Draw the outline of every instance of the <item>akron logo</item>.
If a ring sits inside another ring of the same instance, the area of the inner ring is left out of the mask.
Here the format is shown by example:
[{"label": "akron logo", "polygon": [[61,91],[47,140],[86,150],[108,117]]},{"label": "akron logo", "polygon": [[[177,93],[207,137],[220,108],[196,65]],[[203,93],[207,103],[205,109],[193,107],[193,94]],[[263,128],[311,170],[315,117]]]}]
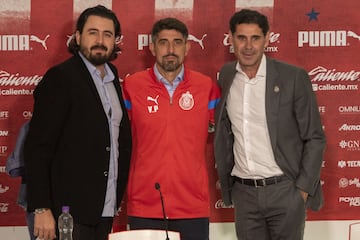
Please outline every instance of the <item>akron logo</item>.
[{"label": "akron logo", "polygon": [[181,109],[186,110],[190,110],[192,109],[194,105],[194,101],[193,96],[188,90],[186,93],[183,93],[179,100],[179,105]]}]

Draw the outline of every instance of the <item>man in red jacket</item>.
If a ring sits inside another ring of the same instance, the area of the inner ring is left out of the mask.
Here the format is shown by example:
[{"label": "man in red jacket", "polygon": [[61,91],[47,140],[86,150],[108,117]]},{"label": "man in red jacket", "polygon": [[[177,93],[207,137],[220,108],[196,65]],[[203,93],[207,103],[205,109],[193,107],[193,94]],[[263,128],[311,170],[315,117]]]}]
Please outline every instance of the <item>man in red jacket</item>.
[{"label": "man in red jacket", "polygon": [[[206,146],[209,126],[214,124],[214,109],[219,99],[219,90],[214,82],[207,76],[184,67],[183,62],[190,48],[188,40],[188,31],[186,25],[175,18],[165,18],[155,23],[152,30],[152,42],[149,48],[156,59],[154,66],[150,69],[133,74],[124,81],[125,104],[130,118],[133,137],[133,147],[128,189],[128,210],[130,229],[167,229],[180,232],[181,240],[209,240],[209,205],[208,174],[206,160]],[[166,215],[168,220],[164,222],[160,196],[158,190],[162,191]]]}]

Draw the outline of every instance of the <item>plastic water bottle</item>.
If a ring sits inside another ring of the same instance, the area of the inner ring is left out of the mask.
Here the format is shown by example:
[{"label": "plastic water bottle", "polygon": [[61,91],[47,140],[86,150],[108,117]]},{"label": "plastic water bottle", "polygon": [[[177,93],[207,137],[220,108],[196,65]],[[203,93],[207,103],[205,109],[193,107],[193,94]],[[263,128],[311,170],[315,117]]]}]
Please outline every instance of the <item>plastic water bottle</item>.
[{"label": "plastic water bottle", "polygon": [[73,224],[73,218],[69,212],[70,208],[69,206],[63,206],[62,209],[62,213],[59,217],[58,220],[59,236],[59,240],[72,240]]}]

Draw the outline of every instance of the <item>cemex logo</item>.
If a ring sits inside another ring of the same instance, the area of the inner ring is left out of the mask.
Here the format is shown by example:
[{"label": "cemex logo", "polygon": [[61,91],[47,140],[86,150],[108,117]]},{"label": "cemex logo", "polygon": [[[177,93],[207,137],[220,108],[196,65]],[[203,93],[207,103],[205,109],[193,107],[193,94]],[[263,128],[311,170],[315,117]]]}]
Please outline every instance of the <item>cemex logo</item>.
[{"label": "cemex logo", "polygon": [[0,51],[28,51],[32,50],[32,47],[30,46],[30,42],[34,42],[40,44],[44,50],[48,50],[46,43],[47,39],[51,36],[47,35],[43,38],[33,35],[0,35]]}]

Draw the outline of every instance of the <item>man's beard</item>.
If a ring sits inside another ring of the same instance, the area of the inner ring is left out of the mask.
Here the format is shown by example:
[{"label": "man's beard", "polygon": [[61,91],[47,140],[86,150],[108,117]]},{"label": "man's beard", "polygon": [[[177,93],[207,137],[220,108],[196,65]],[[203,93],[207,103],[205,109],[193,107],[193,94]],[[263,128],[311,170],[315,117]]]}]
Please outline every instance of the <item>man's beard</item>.
[{"label": "man's beard", "polygon": [[90,51],[90,54],[88,58],[89,62],[90,62],[95,66],[103,65],[104,64],[109,60],[109,57],[108,56],[97,53],[98,54],[92,54]]},{"label": "man's beard", "polygon": [[[169,61],[165,60],[163,60],[163,61],[160,65],[164,70],[168,72],[172,72],[180,68],[181,64],[176,60]],[[178,58],[176,55],[172,54],[170,55],[173,56],[174,56]],[[165,55],[164,59],[166,57]]]},{"label": "man's beard", "polygon": [[[105,63],[109,61],[110,56],[106,55],[108,54],[97,53],[93,54],[92,51],[92,50],[101,49],[107,51],[107,47],[106,47],[103,45],[97,45],[92,47],[91,47],[89,52],[85,49],[84,48],[80,48],[80,52],[87,58],[87,60],[95,66],[103,65]],[[89,54],[86,54],[87,53]]]}]

